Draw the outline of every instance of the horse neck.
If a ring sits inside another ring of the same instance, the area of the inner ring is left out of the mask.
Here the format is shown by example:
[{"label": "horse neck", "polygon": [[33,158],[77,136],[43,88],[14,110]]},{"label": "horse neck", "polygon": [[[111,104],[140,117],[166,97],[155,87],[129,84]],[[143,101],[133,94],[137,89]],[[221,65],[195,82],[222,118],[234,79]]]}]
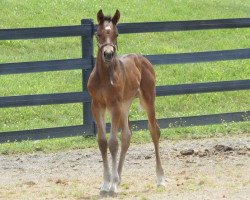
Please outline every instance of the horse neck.
[{"label": "horse neck", "polygon": [[112,62],[108,64],[111,66],[107,66],[107,64],[103,61],[101,52],[102,51],[98,50],[96,62],[96,66],[98,75],[101,80],[110,81],[110,77],[112,77],[115,69],[116,69],[116,64],[117,60],[116,57],[114,57]]}]

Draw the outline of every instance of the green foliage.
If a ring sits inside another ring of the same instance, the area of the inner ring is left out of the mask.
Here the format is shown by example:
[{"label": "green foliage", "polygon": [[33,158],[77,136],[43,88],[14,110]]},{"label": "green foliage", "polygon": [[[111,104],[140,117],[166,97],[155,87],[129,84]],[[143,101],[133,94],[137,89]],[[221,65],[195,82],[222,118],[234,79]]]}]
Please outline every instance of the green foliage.
[{"label": "green foliage", "polygon": [[[79,25],[82,18],[92,18],[96,21],[96,13],[101,7],[105,14],[113,14],[117,8],[121,11],[121,22],[162,21],[250,17],[250,0],[240,0],[236,1],[226,0],[222,1],[216,0],[209,1],[203,0],[198,1],[170,0],[149,1],[133,0],[120,1],[74,0],[56,1],[1,0],[0,5],[0,28],[12,28],[75,25]],[[138,34],[119,35],[119,54],[133,53],[150,54],[158,54],[205,51],[246,48],[250,48],[250,28],[238,29],[213,30]],[[250,93],[246,91],[185,95],[157,98],[157,118],[195,115],[226,112],[247,111],[250,107]],[[64,105],[38,106],[0,109],[0,131],[22,130],[29,129],[82,124],[82,104],[68,104]],[[157,85],[161,85],[229,80],[250,79],[250,60],[239,60],[208,63],[156,66]],[[61,38],[28,40],[0,41],[0,63],[38,61],[43,60],[75,58],[81,57],[81,46],[79,36],[70,38]],[[82,91],[81,70],[72,71],[47,72],[30,74],[6,75],[0,77],[0,96],[6,96]],[[37,150],[58,150],[66,148],[81,148],[93,146],[92,139],[78,137],[71,138],[40,141],[36,143],[30,141],[18,143],[9,143],[0,145],[0,153],[17,152],[21,151],[25,152],[36,151],[35,144],[42,145]],[[163,138],[203,137],[205,135],[249,132],[250,128],[249,122],[236,124],[171,129],[162,131]],[[136,102],[132,105],[130,119],[134,120],[146,118],[145,113],[141,111],[139,104]],[[150,141],[148,132],[137,132],[133,136],[135,142]]]}]

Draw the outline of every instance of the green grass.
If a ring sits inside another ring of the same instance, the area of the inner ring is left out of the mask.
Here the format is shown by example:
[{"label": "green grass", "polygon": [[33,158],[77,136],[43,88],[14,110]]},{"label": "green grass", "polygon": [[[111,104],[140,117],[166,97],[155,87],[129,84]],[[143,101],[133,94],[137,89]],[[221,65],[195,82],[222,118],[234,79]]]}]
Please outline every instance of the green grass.
[{"label": "green grass", "polygon": [[[96,13],[101,7],[106,14],[113,14],[117,7],[121,12],[121,22],[131,22],[185,20],[250,17],[250,0],[226,0],[222,1],[216,0],[211,1],[205,0],[194,1],[174,0],[145,1],[137,0],[123,1],[67,0],[63,1],[13,0],[1,0],[0,5],[0,28],[13,28],[71,25],[79,25],[82,18],[92,18],[96,21]],[[136,34],[119,35],[119,54],[134,53],[151,54],[177,53],[246,48],[250,48],[250,28],[238,29],[216,30]],[[250,91],[236,91],[232,92],[186,95],[157,98],[157,114],[159,118],[228,112],[245,111],[250,109]],[[55,105],[0,109],[0,131],[24,130],[29,129],[82,124],[82,104],[67,104],[65,105]],[[175,65],[156,66],[157,85],[248,79],[250,78],[250,60],[244,60]],[[81,45],[79,36],[70,38],[60,38],[29,40],[0,41],[0,63],[35,61],[57,59],[77,58],[81,57]],[[9,75],[0,76],[0,96],[8,96],[68,92],[82,91],[81,70],[73,70],[71,71],[47,72],[40,73]],[[70,138],[38,141],[34,142],[30,141],[0,144],[0,153],[7,153],[30,152],[38,150],[49,151],[73,148],[81,148],[97,146],[93,138],[74,137]],[[245,123],[183,128],[163,130],[163,138],[175,138],[200,137],[232,133],[250,133],[250,123]],[[138,101],[132,105],[130,119],[134,120],[147,118],[139,108]],[[149,134],[145,132],[136,132],[133,136],[133,142],[149,141]],[[42,147],[36,148],[36,144]]]}]

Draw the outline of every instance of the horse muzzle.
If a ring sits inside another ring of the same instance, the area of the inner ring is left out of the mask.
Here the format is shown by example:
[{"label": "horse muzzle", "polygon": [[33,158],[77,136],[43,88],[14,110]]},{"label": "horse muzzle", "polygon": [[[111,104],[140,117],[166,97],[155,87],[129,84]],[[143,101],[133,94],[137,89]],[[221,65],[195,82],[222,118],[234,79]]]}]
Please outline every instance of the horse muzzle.
[{"label": "horse muzzle", "polygon": [[105,62],[111,62],[114,56],[114,52],[113,51],[109,51],[109,52],[104,51],[104,56]]},{"label": "horse muzzle", "polygon": [[99,47],[103,53],[103,58],[105,62],[111,62],[115,56],[116,54],[116,45],[112,43],[105,43],[103,44],[99,44]]}]

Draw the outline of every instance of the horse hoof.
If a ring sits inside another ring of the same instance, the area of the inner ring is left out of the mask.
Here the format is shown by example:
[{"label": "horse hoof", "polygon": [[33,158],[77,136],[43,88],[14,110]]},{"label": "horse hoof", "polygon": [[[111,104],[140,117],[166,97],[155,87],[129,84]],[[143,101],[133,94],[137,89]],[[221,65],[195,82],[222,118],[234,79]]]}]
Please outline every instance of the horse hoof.
[{"label": "horse hoof", "polygon": [[117,196],[117,192],[113,191],[109,191],[108,194],[108,195],[112,197],[116,197]]},{"label": "horse hoof", "polygon": [[106,197],[109,195],[109,191],[101,190],[99,194],[101,195],[99,196]]},{"label": "horse hoof", "polygon": [[157,184],[157,188],[161,189],[165,189],[166,188],[166,184],[164,183],[160,183],[162,184]]},{"label": "horse hoof", "polygon": [[110,188],[109,191],[109,196],[113,196],[113,197],[117,195],[117,191],[118,191],[117,187],[117,183],[113,183]]}]

